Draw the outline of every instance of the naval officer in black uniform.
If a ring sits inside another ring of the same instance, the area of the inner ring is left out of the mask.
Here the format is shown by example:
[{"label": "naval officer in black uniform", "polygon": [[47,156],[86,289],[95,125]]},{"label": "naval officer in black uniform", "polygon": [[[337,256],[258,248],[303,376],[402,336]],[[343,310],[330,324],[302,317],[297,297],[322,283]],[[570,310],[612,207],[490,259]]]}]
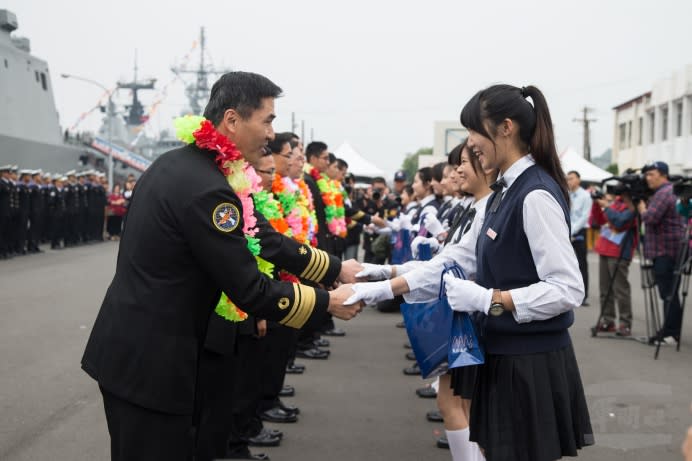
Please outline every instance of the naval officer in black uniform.
[{"label": "naval officer in black uniform", "polygon": [[[322,322],[326,311],[342,319],[351,319],[363,306],[342,306],[352,292],[348,284],[330,292],[302,285],[273,281],[260,273],[242,232],[243,224],[242,204],[215,163],[216,152],[190,145],[164,154],[138,180],[128,212],[128,220],[121,239],[115,276],[106,294],[81,361],[83,369],[98,382],[102,393],[111,442],[111,457],[115,460],[188,460],[192,453],[198,358],[207,334],[206,329],[221,291],[247,312],[295,328]],[[259,155],[273,137],[274,99],[281,94],[280,88],[264,77],[252,73],[234,72],[224,75],[213,87],[207,113],[219,132],[232,140],[248,161]],[[341,263],[325,253],[297,243],[276,233],[257,212],[263,258],[304,278],[329,286],[339,277],[343,282],[353,280],[358,264]],[[221,223],[214,212],[221,206],[232,218]]]}]

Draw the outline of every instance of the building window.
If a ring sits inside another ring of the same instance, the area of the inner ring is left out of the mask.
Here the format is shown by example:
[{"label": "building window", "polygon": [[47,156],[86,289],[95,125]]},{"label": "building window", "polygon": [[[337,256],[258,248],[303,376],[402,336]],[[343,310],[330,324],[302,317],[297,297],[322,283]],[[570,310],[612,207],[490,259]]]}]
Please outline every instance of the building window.
[{"label": "building window", "polygon": [[675,136],[678,137],[682,136],[683,126],[683,105],[682,101],[678,101],[674,103],[676,120],[675,123]]},{"label": "building window", "polygon": [[668,107],[664,105],[661,109],[661,114],[662,138],[661,136],[662,141],[666,141],[668,138]]},{"label": "building window", "polygon": [[627,125],[627,146],[629,149],[632,145],[632,121],[629,121]]},{"label": "building window", "polygon": [[4,62],[5,68],[8,68],[8,60],[6,59],[4,59]]},{"label": "building window", "polygon": [[37,83],[40,82],[39,73],[38,71],[35,71],[35,78]]},{"label": "building window", "polygon": [[638,126],[637,141],[637,145],[641,146],[643,142],[643,141],[644,119],[642,115],[638,120]]},{"label": "building window", "polygon": [[41,79],[41,84],[43,89],[47,91],[47,81],[45,73],[40,73]]},{"label": "building window", "polygon": [[655,142],[655,111],[651,110],[648,115],[649,119],[649,143],[652,143],[651,144]]},{"label": "building window", "polygon": [[620,149],[624,149],[626,146],[626,125],[625,123],[621,123],[620,125],[619,123],[619,145]]}]

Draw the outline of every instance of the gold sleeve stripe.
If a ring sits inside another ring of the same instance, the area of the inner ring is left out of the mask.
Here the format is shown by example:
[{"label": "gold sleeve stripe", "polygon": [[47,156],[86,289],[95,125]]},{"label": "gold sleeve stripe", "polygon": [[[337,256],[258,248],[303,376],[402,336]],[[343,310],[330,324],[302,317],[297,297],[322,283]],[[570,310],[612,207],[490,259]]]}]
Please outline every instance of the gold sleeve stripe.
[{"label": "gold sleeve stripe", "polygon": [[308,264],[304,270],[300,275],[301,278],[308,278],[307,275],[312,269],[315,263],[317,256],[317,255],[314,249],[310,249],[310,259]]},{"label": "gold sleeve stripe", "polygon": [[294,283],[293,285],[294,293],[293,302],[290,310],[286,316],[280,322],[281,324],[285,324],[291,321],[297,312],[297,307],[301,301],[301,292],[299,288],[299,285]]},{"label": "gold sleeve stripe", "polygon": [[361,210],[357,212],[350,218],[353,220],[359,220],[365,216],[365,213]]},{"label": "gold sleeve stripe", "polygon": [[328,263],[328,258],[324,252],[320,250],[314,249],[312,251],[316,253],[316,257],[315,262],[311,270],[306,276],[307,279],[312,281],[319,282],[318,274],[321,272],[325,264],[325,262]]},{"label": "gold sleeve stripe", "polygon": [[301,277],[318,283],[325,275],[329,265],[329,258],[326,252],[318,249],[311,249],[311,258],[308,265],[301,275]]},{"label": "gold sleeve stripe", "polygon": [[313,313],[316,301],[316,293],[314,288],[305,286],[304,285],[294,284],[294,291],[296,294],[294,305],[291,310],[291,313],[280,322],[282,324],[294,328],[300,328],[305,325],[305,324]]}]

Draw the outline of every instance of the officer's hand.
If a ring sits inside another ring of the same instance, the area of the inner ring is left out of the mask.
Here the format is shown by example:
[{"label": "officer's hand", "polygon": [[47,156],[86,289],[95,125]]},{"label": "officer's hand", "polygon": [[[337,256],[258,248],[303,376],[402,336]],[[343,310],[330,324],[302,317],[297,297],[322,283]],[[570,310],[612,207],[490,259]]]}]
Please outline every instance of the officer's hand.
[{"label": "officer's hand", "polygon": [[354,291],[351,284],[345,284],[334,290],[329,292],[330,300],[328,310],[332,315],[343,320],[350,320],[363,310],[364,304],[361,300],[356,303],[348,306],[344,305],[345,301],[354,294]]},{"label": "officer's hand", "polygon": [[266,336],[267,330],[267,321],[263,319],[259,319],[256,321],[257,327],[257,333],[258,337],[262,337]]},{"label": "officer's hand", "polygon": [[341,271],[339,275],[338,280],[343,283],[352,283],[356,282],[356,274],[362,271],[363,269],[362,265],[354,259],[350,259],[342,263]]},{"label": "officer's hand", "polygon": [[371,222],[377,226],[381,228],[386,226],[387,224],[385,220],[377,215],[373,215],[371,218]]}]

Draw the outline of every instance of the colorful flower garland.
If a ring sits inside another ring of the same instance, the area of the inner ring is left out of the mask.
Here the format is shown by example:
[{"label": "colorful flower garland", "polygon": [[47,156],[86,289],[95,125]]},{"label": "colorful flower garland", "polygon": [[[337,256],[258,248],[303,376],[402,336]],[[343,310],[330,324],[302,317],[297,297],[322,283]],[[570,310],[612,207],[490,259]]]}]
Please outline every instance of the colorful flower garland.
[{"label": "colorful flower garland", "polygon": [[325,208],[325,213],[328,230],[332,234],[344,238],[347,234],[347,229],[345,217],[344,199],[340,182],[329,178],[325,173],[320,173],[314,166],[309,173],[315,180],[320,191]]},{"label": "colorful flower garland", "polygon": [[[272,222],[270,216],[276,217],[276,211],[273,207],[273,203],[262,194],[261,180],[252,166],[247,163],[234,143],[225,136],[217,131],[211,122],[200,116],[187,116],[178,118],[174,121],[177,137],[185,143],[195,143],[199,148],[217,152],[215,162],[240,200],[242,206],[243,222],[243,231],[248,250],[255,256],[259,271],[271,277],[274,269],[274,265],[259,257],[261,247],[259,239],[254,237],[257,231],[256,225],[255,208]],[[246,320],[248,315],[234,304],[223,292],[215,310],[217,314],[230,321],[236,322]]]},{"label": "colorful flower garland", "polygon": [[297,184],[287,177],[282,177],[275,174],[272,184],[272,192],[281,204],[284,212],[285,219],[292,232],[292,238],[302,244],[310,244],[309,234],[310,226],[310,220],[309,211],[302,205],[301,192]]}]

